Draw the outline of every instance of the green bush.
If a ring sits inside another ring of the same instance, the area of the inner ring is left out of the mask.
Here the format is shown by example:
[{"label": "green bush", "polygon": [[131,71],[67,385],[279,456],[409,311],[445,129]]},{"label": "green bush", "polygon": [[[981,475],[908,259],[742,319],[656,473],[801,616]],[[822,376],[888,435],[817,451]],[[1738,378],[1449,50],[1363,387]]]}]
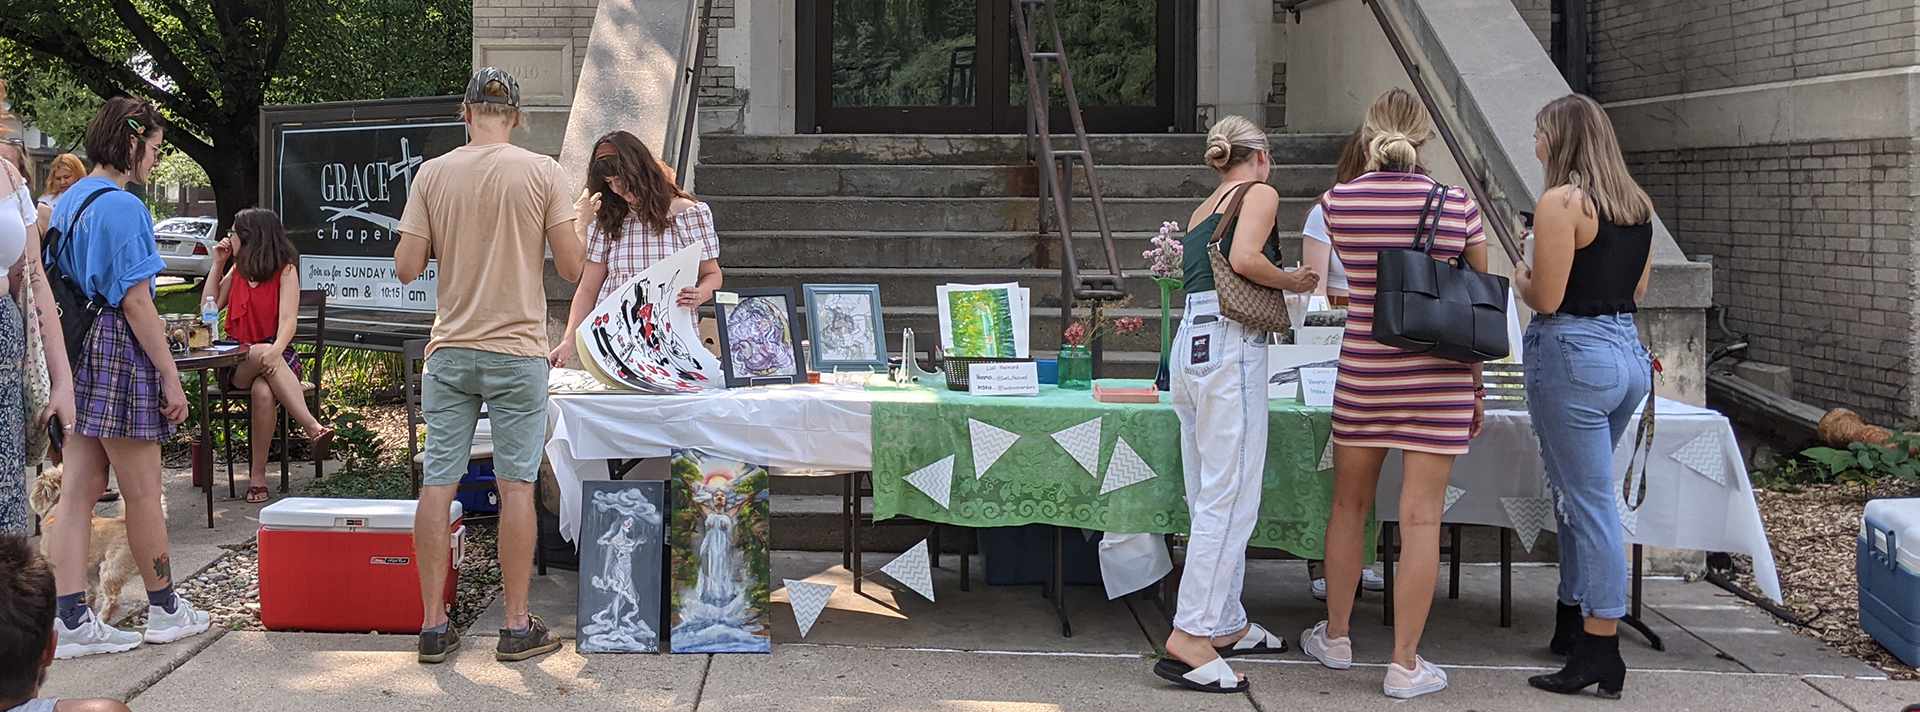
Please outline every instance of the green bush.
[{"label": "green bush", "polygon": [[1892,476],[1911,482],[1920,481],[1920,458],[1914,457],[1913,451],[1920,446],[1920,436],[1895,432],[1884,444],[1853,442],[1845,450],[1826,447],[1816,447],[1803,450],[1801,454],[1823,466],[1830,481],[1869,488],[1883,477]]}]

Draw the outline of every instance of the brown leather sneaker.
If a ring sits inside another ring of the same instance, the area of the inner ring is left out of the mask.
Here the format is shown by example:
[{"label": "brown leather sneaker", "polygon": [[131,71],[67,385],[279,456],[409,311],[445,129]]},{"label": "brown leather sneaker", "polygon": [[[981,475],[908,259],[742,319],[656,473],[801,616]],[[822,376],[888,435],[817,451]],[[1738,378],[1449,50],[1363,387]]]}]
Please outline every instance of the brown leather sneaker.
[{"label": "brown leather sneaker", "polygon": [[496,650],[496,660],[504,662],[513,662],[525,660],[552,652],[561,647],[563,641],[548,629],[537,615],[529,615],[529,629],[520,633],[515,633],[506,628],[500,629],[498,646]]},{"label": "brown leather sneaker", "polygon": [[441,663],[460,646],[458,635],[450,628],[444,632],[424,632],[420,633],[418,659],[420,663],[433,664]]}]

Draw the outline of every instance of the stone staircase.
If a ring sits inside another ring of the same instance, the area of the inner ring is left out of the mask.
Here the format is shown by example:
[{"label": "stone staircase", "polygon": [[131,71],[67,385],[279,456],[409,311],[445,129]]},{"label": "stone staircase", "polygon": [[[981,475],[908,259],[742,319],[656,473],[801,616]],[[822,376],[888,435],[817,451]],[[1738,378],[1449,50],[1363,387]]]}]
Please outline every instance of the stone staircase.
[{"label": "stone staircase", "polygon": [[[1061,331],[1059,238],[1039,240],[1035,169],[1026,162],[1024,137],[1016,135],[797,135],[763,136],[718,134],[703,136],[693,191],[712,206],[721,236],[726,285],[735,288],[830,283],[879,283],[889,343],[896,349],[901,328],[912,327],[923,343],[938,336],[934,288],[943,283],[1018,282],[1032,289],[1032,356],[1044,359],[1057,350]],[[1150,326],[1141,332],[1108,339],[1106,376],[1151,377],[1157,362],[1159,297],[1141,256],[1163,220],[1184,221],[1218,182],[1201,160],[1204,139],[1196,135],[1100,135],[1092,138],[1107,210],[1132,301],[1116,315],[1144,317]],[[1271,180],[1284,197],[1279,214],[1288,261],[1299,259],[1298,230],[1314,199],[1328,186],[1342,136],[1293,134],[1272,136],[1276,167]],[[1075,235],[1082,270],[1104,270],[1096,234]],[[1082,198],[1073,208],[1076,221],[1091,224],[1090,204]]]}]

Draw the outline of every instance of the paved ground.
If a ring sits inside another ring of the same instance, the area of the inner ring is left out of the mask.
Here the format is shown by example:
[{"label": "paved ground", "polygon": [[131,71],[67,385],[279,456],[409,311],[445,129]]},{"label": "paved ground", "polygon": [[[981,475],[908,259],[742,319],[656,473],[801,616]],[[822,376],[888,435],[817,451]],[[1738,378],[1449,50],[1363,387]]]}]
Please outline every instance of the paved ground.
[{"label": "paved ground", "polygon": [[[1096,587],[1073,587],[1067,592],[1074,637],[1063,637],[1051,607],[1034,586],[960,589],[956,558],[946,557],[936,575],[937,603],[927,601],[876,573],[856,595],[838,554],[776,552],[773,578],[806,579],[839,587],[807,638],[800,639],[781,587],[774,592],[775,649],[773,655],[577,655],[570,646],[545,659],[508,666],[493,662],[489,649],[502,613],[498,602],[475,623],[463,649],[446,666],[418,666],[409,636],[223,632],[119,655],[59,662],[52,670],[46,692],[55,696],[102,695],[127,699],[136,710],[278,710],[298,706],[335,712],[422,709],[521,710],[531,703],[544,709],[617,710],[1250,710],[1633,710],[1832,710],[1893,712],[1920,699],[1920,683],[1886,681],[1876,670],[1772,624],[1767,616],[1709,584],[1651,579],[1646,586],[1646,619],[1668,644],[1663,653],[1630,634],[1622,646],[1633,672],[1621,702],[1551,696],[1526,687],[1524,677],[1559,666],[1543,647],[1550,630],[1555,568],[1540,565],[1515,569],[1514,627],[1499,628],[1497,568],[1466,566],[1459,600],[1445,599],[1445,576],[1421,652],[1450,671],[1452,689],[1403,704],[1380,695],[1379,684],[1392,632],[1381,624],[1380,594],[1367,594],[1355,614],[1356,668],[1345,672],[1326,670],[1298,653],[1235,663],[1253,682],[1248,694],[1210,696],[1182,691],[1150,675],[1151,655],[1168,630],[1162,612],[1143,596],[1108,602]],[[1308,597],[1300,561],[1252,561],[1246,601],[1254,618],[1291,639],[1322,616],[1322,605]],[[170,488],[178,560],[205,546],[204,560],[251,535],[256,508],[232,500],[216,502],[217,530],[205,529],[204,506],[182,476]],[[535,582],[533,608],[557,628],[571,632],[575,575],[558,571]],[[889,555],[872,555],[866,569],[875,572]]]}]

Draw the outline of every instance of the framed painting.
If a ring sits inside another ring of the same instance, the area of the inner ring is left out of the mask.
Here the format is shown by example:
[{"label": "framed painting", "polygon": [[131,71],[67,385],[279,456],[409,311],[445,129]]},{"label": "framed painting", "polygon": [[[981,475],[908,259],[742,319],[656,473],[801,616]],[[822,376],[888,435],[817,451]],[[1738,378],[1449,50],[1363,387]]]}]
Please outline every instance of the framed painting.
[{"label": "framed painting", "polygon": [[734,387],[807,382],[801,357],[801,338],[795,327],[796,310],[793,290],[787,287],[726,290],[737,298],[728,303],[716,300],[716,321],[726,386]]},{"label": "framed painting", "polygon": [[582,507],[579,532],[581,581],[579,587],[576,647],[583,653],[658,652],[661,628],[665,547],[666,483],[659,481],[590,481],[582,483]]},{"label": "framed painting", "polygon": [[770,653],[771,615],[770,605],[771,581],[769,541],[769,475],[766,466],[740,462],[693,449],[675,449],[670,462],[668,483],[675,506],[670,527],[670,651],[674,653]]},{"label": "framed painting", "polygon": [[878,284],[806,284],[803,288],[809,338],[811,367],[816,371],[829,372],[838,368],[875,369],[884,370],[887,366],[887,352]]}]

